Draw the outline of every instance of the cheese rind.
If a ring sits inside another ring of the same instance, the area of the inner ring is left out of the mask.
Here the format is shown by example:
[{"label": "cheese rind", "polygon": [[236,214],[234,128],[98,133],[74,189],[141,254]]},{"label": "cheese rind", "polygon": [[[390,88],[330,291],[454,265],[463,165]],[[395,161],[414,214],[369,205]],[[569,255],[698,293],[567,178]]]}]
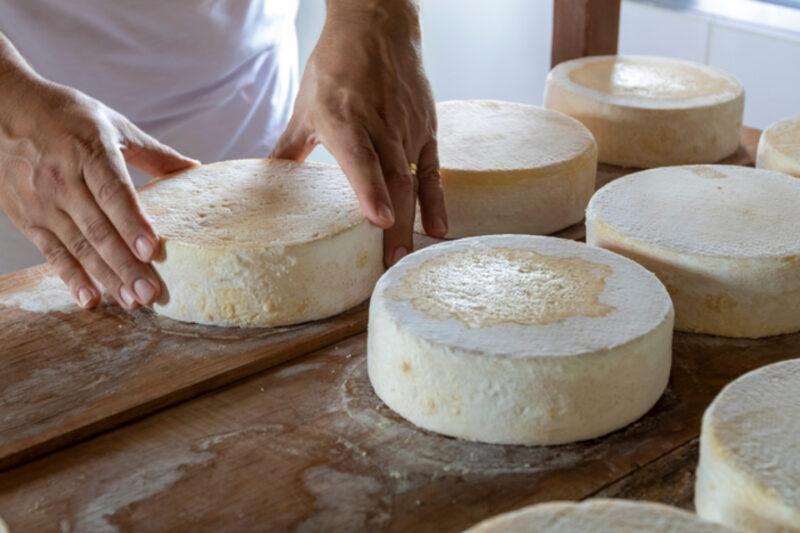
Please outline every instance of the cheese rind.
[{"label": "cheese rind", "polygon": [[600,161],[618,166],[644,168],[693,163],[714,163],[737,151],[744,104],[744,91],[740,83],[728,74],[708,66],[675,59],[649,56],[592,56],[566,61],[556,66],[547,76],[544,100],[545,107],[565,113],[579,120],[592,132],[598,145]]},{"label": "cheese rind", "polygon": [[177,320],[224,326],[282,326],[333,316],[367,299],[376,281],[383,271],[381,231],[367,223],[360,214],[355,196],[341,171],[333,166],[274,160],[240,160],[210,164],[149,183],[141,193],[141,204],[163,241],[164,255],[152,264],[166,285],[166,293],[153,307],[156,312]]},{"label": "cheese rind", "polygon": [[725,387],[704,413],[700,442],[700,456],[695,487],[695,505],[700,516],[719,522],[740,530],[770,533],[800,531],[800,418],[800,358],[766,366],[746,374]]},{"label": "cheese rind", "polygon": [[657,275],[670,292],[676,311],[675,329],[724,336],[754,338],[800,331],[800,240],[796,234],[800,223],[800,181],[779,173],[736,166],[699,165],[653,169],[632,174],[616,180],[599,190],[592,199],[587,210],[587,243],[614,251],[635,260]]},{"label": "cheese rind", "polygon": [[800,117],[775,122],[764,130],[759,140],[757,152],[756,167],[785,173],[800,178]]},{"label": "cheese rind", "polygon": [[[448,212],[448,238],[504,233],[549,234],[579,222],[594,188],[597,156],[596,144],[587,129],[577,121],[560,113],[525,104],[487,100],[444,101],[437,104],[440,171]],[[423,231],[418,223],[416,230]]]},{"label": "cheese rind", "polygon": [[422,249],[397,263],[378,282],[371,301],[368,340],[368,375],[378,396],[392,409],[422,428],[469,440],[513,444],[557,444],[597,437],[634,421],[651,408],[666,387],[670,367],[673,312],[667,292],[654,276],[635,263],[617,255],[568,240],[544,237],[504,235],[463,239]]},{"label": "cheese rind", "polygon": [[677,533],[733,533],[727,527],[702,520],[695,515],[680,509],[656,503],[623,500],[619,499],[591,499],[583,502],[553,502],[534,505],[488,519],[468,529],[465,533],[582,533],[586,532],[607,533],[639,533],[643,531],[665,531]]}]

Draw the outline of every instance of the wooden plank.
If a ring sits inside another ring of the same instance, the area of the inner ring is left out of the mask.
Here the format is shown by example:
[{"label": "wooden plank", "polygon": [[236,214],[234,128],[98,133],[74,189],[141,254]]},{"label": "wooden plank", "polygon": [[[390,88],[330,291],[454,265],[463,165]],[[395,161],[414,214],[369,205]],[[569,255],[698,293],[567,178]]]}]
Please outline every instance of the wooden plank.
[{"label": "wooden plank", "polygon": [[694,512],[694,494],[695,472],[698,459],[699,439],[696,438],[682,446],[592,495],[593,497],[618,498],[653,501],[670,505]]},{"label": "wooden plank", "polygon": [[555,66],[563,61],[593,55],[613,55],[617,53],[617,49],[621,0],[554,0],[551,66]]},{"label": "wooden plank", "polygon": [[[0,278],[0,404],[8,414],[0,418],[0,470],[109,429],[127,421],[213,389],[366,329],[365,306],[326,321],[291,328],[255,329],[216,328],[178,323],[143,309],[130,315],[111,305],[89,312],[78,309],[60,283],[42,266]],[[745,128],[741,150],[729,162],[733,164],[752,164],[759,131]],[[633,170],[600,165],[597,180],[598,187]],[[582,239],[586,233],[582,222],[556,234],[562,238]],[[416,235],[416,248],[432,244],[437,240]]]},{"label": "wooden plank", "polygon": [[122,423],[260,371],[293,357],[304,354],[364,330],[366,322],[366,304],[331,319],[292,327],[255,329],[221,328],[180,323],[157,315],[145,309],[128,314],[115,305],[104,304],[94,311],[85,311],[73,304],[69,293],[47,267],[41,266],[0,277],[0,424],[0,470],[116,426]]},{"label": "wooden plank", "polygon": [[366,372],[364,334],[279,367],[0,475],[0,514],[18,531],[153,530],[235,531],[296,529],[300,531],[458,531],[486,517],[533,503],[557,499],[579,499],[611,490],[615,482],[635,479],[630,475],[641,469],[658,469],[662,459],[697,437],[703,410],[726,383],[754,368],[800,354],[800,333],[759,340],[728,339],[688,334],[675,335],[673,368],[668,391],[643,419],[608,436],[581,443],[551,447],[500,446],[466,442],[421,431],[390,412],[372,392]]}]

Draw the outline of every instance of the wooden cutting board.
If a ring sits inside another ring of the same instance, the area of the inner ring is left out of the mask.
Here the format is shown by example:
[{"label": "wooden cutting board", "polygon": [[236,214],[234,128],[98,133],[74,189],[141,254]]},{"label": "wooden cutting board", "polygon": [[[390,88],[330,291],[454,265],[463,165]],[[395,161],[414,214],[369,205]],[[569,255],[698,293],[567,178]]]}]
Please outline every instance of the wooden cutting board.
[{"label": "wooden cutting board", "polygon": [[[62,285],[45,267],[36,267],[0,278],[0,471],[180,401],[185,400],[362,331],[366,329],[366,305],[326,321],[280,329],[250,329],[220,328],[183,324],[142,310],[129,314],[110,304],[90,312],[77,308]],[[745,128],[740,150],[726,163],[752,165],[759,131]],[[597,187],[634,170],[599,165]],[[557,234],[562,237],[580,239],[586,234],[582,222]],[[431,238],[417,236],[417,247],[436,242]]]},{"label": "wooden cutting board", "polygon": [[674,364],[668,389],[656,406],[639,421],[610,435],[580,443],[550,447],[501,446],[466,442],[420,430],[389,411],[373,393],[366,374],[365,334],[358,336],[96,438],[0,475],[0,515],[20,531],[102,531],[114,527],[121,531],[173,530],[178,531],[459,531],[487,517],[532,503],[560,499],[578,500],[599,494],[672,499],[671,488],[682,491],[690,486],[694,466],[693,445],[704,409],[725,384],[750,369],[800,355],[800,333],[759,340],[728,339],[677,333],[673,344]]}]

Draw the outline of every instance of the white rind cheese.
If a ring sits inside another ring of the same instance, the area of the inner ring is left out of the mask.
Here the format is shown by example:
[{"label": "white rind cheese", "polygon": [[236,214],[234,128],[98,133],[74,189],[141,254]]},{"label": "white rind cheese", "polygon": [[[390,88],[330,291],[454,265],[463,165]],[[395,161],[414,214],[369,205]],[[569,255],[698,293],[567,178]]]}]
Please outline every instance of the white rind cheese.
[{"label": "white rind cheese", "polygon": [[597,437],[631,423],[648,411],[664,391],[670,371],[673,310],[666,290],[654,275],[626,258],[573,241],[549,237],[504,235],[463,239],[428,247],[401,260],[379,280],[371,300],[368,339],[368,370],[373,389],[390,408],[420,427],[455,437],[484,442],[533,445],[558,444]]},{"label": "white rind cheese", "polygon": [[488,519],[467,530],[466,533],[640,533],[645,531],[679,533],[733,533],[733,531],[721,525],[704,521],[695,515],[680,509],[657,503],[633,501],[618,499],[593,499],[582,502],[553,502],[534,505]]},{"label": "white rind cheese", "polygon": [[[550,234],[581,221],[586,206],[595,188],[597,147],[589,131],[577,121],[563,114],[524,104],[483,100],[441,102],[437,105],[440,170],[448,213],[448,238],[504,233]],[[423,227],[418,222],[416,230],[421,232]]]},{"label": "white rind cheese", "polygon": [[783,120],[773,124],[763,131],[758,144],[756,167],[785,173],[800,178],[800,117]]},{"label": "white rind cheese", "polygon": [[647,56],[593,56],[563,62],[555,67],[547,77],[544,101],[545,107],[566,113],[582,122],[593,134],[598,144],[600,161],[619,166],[643,168],[694,163],[714,163],[734,153],[738,149],[744,102],[744,92],[740,83],[728,74],[707,66],[677,59]]},{"label": "white rind cheese", "polygon": [[699,515],[743,531],[756,531],[760,533],[800,532],[800,358],[766,366],[742,376],[724,388],[704,414],[700,442],[700,456],[695,489],[695,505]]},{"label": "white rind cheese", "polygon": [[381,231],[371,225],[361,216],[356,198],[343,174],[337,167],[317,164],[303,164],[286,161],[253,159],[230,161],[206,165],[149,183],[140,194],[142,205],[163,241],[164,256],[153,264],[166,286],[166,294],[153,307],[157,313],[182,321],[228,326],[282,326],[329,317],[365,301],[383,270]]},{"label": "white rind cheese", "polygon": [[670,292],[676,310],[676,329],[722,336],[755,338],[800,331],[800,180],[778,173],[737,166],[699,165],[653,169],[632,174],[616,180],[599,190],[592,199],[587,210],[587,243],[614,251],[635,260],[657,275]]}]

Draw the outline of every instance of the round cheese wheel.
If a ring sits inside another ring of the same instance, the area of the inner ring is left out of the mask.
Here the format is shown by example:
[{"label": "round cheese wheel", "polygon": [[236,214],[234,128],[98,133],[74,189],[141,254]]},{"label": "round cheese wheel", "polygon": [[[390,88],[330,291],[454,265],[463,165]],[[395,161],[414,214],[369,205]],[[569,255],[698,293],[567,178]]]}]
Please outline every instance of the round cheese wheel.
[{"label": "round cheese wheel", "polygon": [[362,216],[355,196],[342,172],[336,167],[317,164],[303,164],[279,160],[254,159],[222,162],[202,166],[148,184],[140,194],[141,203],[157,232],[163,239],[164,255],[152,264],[165,283],[166,293],[153,307],[157,313],[182,321],[229,326],[281,326],[319,319],[334,315],[367,299],[376,281],[383,271],[381,231],[369,224]]},{"label": "round cheese wheel", "polygon": [[656,274],[669,290],[676,309],[676,330],[732,337],[759,337],[800,331],[800,181],[783,174],[738,166],[698,165],[654,169],[631,174],[610,183],[595,194],[587,210],[587,243],[605,248],[632,258]]},{"label": "round cheese wheel", "polygon": [[593,499],[582,502],[555,502],[533,505],[516,511],[503,514],[484,521],[469,529],[466,533],[640,533],[644,531],[682,533],[732,533],[733,531],[721,525],[707,522],[688,512],[672,507],[656,503],[609,499]]},{"label": "round cheese wheel", "polygon": [[800,531],[800,358],[766,366],[746,374],[725,387],[704,414],[700,442],[700,455],[695,488],[695,506],[700,516],[726,524],[739,530],[769,533]]},{"label": "round cheese wheel", "polygon": [[657,503],[632,501],[617,499],[593,499],[582,502],[553,502],[534,505],[488,519],[469,529],[465,533],[581,533],[587,532],[608,533],[638,533],[644,531],[661,531],[693,533],[730,533],[734,531],[722,525],[704,521],[695,515],[680,509]]},{"label": "round cheese wheel", "polygon": [[763,131],[758,144],[756,166],[760,168],[782,172],[800,178],[800,117],[795,118],[783,120],[773,124]]},{"label": "round cheese wheel", "polygon": [[650,409],[664,391],[670,371],[673,310],[667,291],[654,275],[626,258],[570,240],[547,237],[504,235],[463,239],[431,246],[402,259],[379,280],[371,301],[368,340],[368,373],[375,392],[389,407],[419,427],[455,437],[484,442],[529,445],[559,444],[597,437],[633,422]]},{"label": "round cheese wheel", "polygon": [[730,75],[707,66],[676,59],[646,56],[593,56],[563,62],[555,67],[547,77],[544,101],[546,107],[563,112],[580,120],[593,134],[598,144],[600,161],[614,165],[645,168],[690,163],[713,163],[730,155],[738,149],[744,102],[744,92],[740,83]]},{"label": "round cheese wheel", "polygon": [[[588,201],[595,189],[597,154],[596,144],[588,130],[577,121],[563,114],[529,105],[496,101],[471,100],[442,102],[437,105],[440,170],[448,213],[448,238],[504,233],[549,234],[581,221]],[[423,232],[419,222],[416,231]]]}]

